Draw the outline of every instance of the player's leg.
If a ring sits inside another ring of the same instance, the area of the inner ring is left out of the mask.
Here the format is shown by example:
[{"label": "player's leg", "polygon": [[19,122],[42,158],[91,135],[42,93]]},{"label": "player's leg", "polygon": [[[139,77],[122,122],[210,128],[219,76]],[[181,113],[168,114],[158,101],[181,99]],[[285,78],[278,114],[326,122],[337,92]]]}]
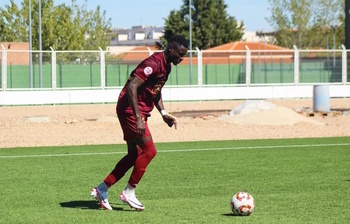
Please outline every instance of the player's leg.
[{"label": "player's leg", "polygon": [[[136,159],[133,171],[129,179],[128,183],[126,187],[123,191],[120,196],[121,201],[123,201],[129,204],[129,206],[138,210],[144,210],[144,206],[140,203],[135,194],[135,188],[142,178],[145,172],[148,165],[157,154],[156,148],[152,139],[151,134],[143,138],[135,140],[139,146],[141,150],[141,152]],[[146,133],[150,131],[147,130]],[[146,129],[148,129],[147,125]]]},{"label": "player's leg", "polygon": [[108,189],[122,178],[129,169],[134,165],[136,160],[138,156],[138,149],[137,145],[133,142],[131,141],[127,141],[128,151],[127,155],[126,155],[117,163],[115,167],[110,174],[106,177],[102,183],[93,189],[91,191],[91,196],[95,198],[100,204],[102,208],[104,208],[108,210],[112,210],[112,208],[109,203],[107,197],[108,193]]},{"label": "player's leg", "polygon": [[146,171],[146,169],[149,164],[155,156],[156,156],[157,152],[155,145],[151,136],[148,136],[144,138],[138,143],[141,150],[141,152],[136,159],[133,171],[128,182],[129,184],[132,188],[136,188],[137,185],[140,181]]},{"label": "player's leg", "polygon": [[110,187],[120,180],[131,167],[134,166],[135,162],[138,157],[138,149],[137,145],[133,142],[131,141],[127,141],[128,153],[118,162],[113,170],[104,180],[104,181],[108,187],[109,188]]},{"label": "player's leg", "polygon": [[123,177],[125,174],[134,164],[138,155],[138,147],[133,141],[129,140],[135,138],[136,134],[135,124],[136,120],[135,120],[134,116],[129,116],[122,111],[117,111],[119,121],[123,131],[124,136],[124,140],[126,140],[127,144],[128,151],[127,155],[122,158],[116,165],[112,171],[101,183],[101,184],[91,190],[91,196],[93,197],[100,203],[101,207],[105,208],[112,211],[112,207],[109,204],[107,199],[108,189]]}]

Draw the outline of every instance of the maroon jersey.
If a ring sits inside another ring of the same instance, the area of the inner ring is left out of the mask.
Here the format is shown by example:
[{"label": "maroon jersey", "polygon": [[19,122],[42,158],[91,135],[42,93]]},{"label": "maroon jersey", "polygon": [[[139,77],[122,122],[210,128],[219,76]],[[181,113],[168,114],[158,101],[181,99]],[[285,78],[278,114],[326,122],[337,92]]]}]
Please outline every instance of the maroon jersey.
[{"label": "maroon jersey", "polygon": [[[144,82],[142,86],[138,90],[137,94],[140,113],[148,117],[153,109],[154,107],[154,99],[160,92],[168,78],[171,71],[171,64],[166,63],[165,57],[163,52],[158,52],[160,53],[155,53],[141,62],[132,72],[130,76],[131,77],[136,76]],[[130,77],[120,94],[118,99],[117,110],[118,114],[120,113],[133,114],[132,106],[130,106],[126,92],[126,86],[130,81]]]}]

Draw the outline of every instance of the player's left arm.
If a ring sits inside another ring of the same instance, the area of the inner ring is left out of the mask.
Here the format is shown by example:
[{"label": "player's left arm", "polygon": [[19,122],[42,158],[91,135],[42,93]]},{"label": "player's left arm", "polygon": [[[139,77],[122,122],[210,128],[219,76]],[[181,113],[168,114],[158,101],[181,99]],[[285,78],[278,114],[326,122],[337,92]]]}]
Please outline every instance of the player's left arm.
[{"label": "player's left arm", "polygon": [[161,114],[164,122],[168,124],[169,127],[172,127],[174,124],[175,129],[177,129],[177,123],[176,118],[167,113],[165,110],[162,99],[162,96],[161,91],[154,100],[155,105],[158,110]]}]

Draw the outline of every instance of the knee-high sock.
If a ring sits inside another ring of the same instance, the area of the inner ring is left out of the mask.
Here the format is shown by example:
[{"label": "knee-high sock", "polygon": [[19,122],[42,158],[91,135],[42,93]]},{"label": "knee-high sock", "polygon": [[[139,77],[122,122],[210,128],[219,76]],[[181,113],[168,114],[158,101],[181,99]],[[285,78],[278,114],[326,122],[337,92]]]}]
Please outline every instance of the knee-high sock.
[{"label": "knee-high sock", "polygon": [[125,156],[118,162],[113,170],[104,180],[108,187],[110,187],[120,180],[131,167],[134,166],[136,160],[141,151],[136,148],[128,148],[128,154]]},{"label": "knee-high sock", "polygon": [[157,153],[153,140],[150,140],[139,146],[141,149],[141,155],[140,153],[136,160],[133,171],[128,182],[130,186],[135,188],[143,176],[145,172],[148,165],[151,161],[156,155]]}]

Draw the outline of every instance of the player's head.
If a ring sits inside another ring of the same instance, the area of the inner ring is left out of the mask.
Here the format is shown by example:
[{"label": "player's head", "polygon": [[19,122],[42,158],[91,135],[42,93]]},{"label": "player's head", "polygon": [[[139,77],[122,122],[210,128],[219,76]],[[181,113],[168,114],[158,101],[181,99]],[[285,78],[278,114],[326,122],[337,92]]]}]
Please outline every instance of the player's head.
[{"label": "player's head", "polygon": [[188,50],[188,42],[184,36],[180,35],[173,35],[168,41],[167,47],[165,52],[166,56],[167,63],[172,63],[175,65],[179,64],[183,59],[183,58],[186,54]]}]

